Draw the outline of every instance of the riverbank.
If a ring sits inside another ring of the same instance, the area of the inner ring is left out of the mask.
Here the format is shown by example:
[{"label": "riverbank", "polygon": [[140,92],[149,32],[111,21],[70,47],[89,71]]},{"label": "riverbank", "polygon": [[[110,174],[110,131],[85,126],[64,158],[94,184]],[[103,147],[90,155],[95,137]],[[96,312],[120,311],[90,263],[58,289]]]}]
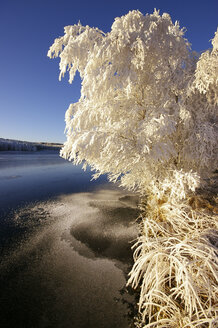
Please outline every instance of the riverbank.
[{"label": "riverbank", "polygon": [[0,138],[0,151],[34,151],[32,152],[43,150],[61,150],[59,149],[63,146],[61,143],[57,143],[37,142],[32,142],[24,141],[9,139]]}]

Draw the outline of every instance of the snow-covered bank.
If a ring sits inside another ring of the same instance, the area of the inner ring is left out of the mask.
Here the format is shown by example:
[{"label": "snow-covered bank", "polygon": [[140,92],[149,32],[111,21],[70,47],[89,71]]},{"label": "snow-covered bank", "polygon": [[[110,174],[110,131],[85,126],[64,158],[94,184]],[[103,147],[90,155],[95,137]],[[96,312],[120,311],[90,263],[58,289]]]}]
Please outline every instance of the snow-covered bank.
[{"label": "snow-covered bank", "polygon": [[42,143],[33,142],[21,141],[17,140],[0,138],[0,151],[31,151],[48,150],[53,150],[57,149],[58,150],[61,148],[62,144],[52,143],[48,143],[40,142]]}]

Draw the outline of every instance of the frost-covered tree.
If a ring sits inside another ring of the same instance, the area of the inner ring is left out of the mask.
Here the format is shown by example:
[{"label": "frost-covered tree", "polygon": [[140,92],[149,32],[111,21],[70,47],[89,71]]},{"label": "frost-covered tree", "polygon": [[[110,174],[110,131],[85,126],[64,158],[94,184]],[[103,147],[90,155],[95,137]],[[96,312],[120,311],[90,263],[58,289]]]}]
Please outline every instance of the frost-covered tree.
[{"label": "frost-covered tree", "polygon": [[127,15],[115,19],[110,32],[106,33],[96,28],[92,28],[79,24],[65,27],[65,35],[55,40],[48,53],[49,57],[60,57],[60,79],[69,70],[69,83],[73,81],[76,71],[79,71],[82,81],[81,96],[78,102],[70,105],[66,113],[67,140],[60,154],[77,164],[83,162],[85,167],[89,164],[96,172],[94,178],[107,173],[110,181],[120,181],[121,186],[138,191],[146,202],[146,208],[142,216],[142,233],[135,252],[135,264],[131,273],[129,282],[134,286],[141,285],[141,293],[139,307],[142,314],[141,320],[149,327],[191,327],[213,323],[216,315],[215,303],[217,290],[216,279],[217,262],[213,243],[209,243],[207,235],[201,235],[209,229],[216,229],[216,221],[212,222],[203,215],[198,215],[187,202],[188,194],[203,184],[216,168],[216,153],[217,135],[215,114],[218,107],[218,31],[212,42],[214,48],[199,56],[193,52],[178,23],[173,24],[169,15],[165,13],[161,16],[156,9],[152,15],[144,15],[138,11],[131,11]]}]

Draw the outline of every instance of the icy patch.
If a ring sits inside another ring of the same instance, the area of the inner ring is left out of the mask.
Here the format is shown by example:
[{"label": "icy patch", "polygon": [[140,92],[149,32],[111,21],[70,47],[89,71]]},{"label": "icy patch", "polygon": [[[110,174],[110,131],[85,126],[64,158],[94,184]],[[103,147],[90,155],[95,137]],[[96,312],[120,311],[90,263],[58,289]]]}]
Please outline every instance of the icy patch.
[{"label": "icy patch", "polygon": [[52,208],[52,216],[60,217],[61,216],[65,218],[70,226],[70,234],[64,233],[62,238],[71,242],[74,249],[84,256],[90,258],[103,257],[118,260],[127,263],[131,261],[132,257],[131,245],[137,236],[137,231],[135,221],[138,216],[139,212],[137,208],[137,197],[134,195],[125,195],[121,192],[113,190],[101,190],[94,193],[83,193],[60,197],[58,200],[59,205]]}]

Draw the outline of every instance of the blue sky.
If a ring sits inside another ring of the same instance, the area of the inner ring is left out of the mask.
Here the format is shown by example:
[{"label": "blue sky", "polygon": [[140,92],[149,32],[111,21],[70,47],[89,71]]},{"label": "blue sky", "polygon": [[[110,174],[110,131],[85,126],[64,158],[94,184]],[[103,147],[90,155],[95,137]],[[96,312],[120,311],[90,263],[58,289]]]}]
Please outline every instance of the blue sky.
[{"label": "blue sky", "polygon": [[47,51],[55,38],[62,35],[64,26],[76,24],[80,19],[82,24],[97,27],[106,32],[109,31],[115,17],[123,15],[134,9],[139,9],[143,14],[152,13],[154,8],[160,9],[160,13],[167,12],[171,15],[173,22],[178,19],[181,27],[186,27],[187,31],[185,35],[194,50],[202,51],[212,46],[209,40],[213,38],[218,25],[218,0],[183,0],[178,1],[174,0],[113,0],[109,1],[87,0],[80,1],[70,0],[2,0],[0,6],[0,38],[1,42],[0,61],[0,137],[7,138],[34,141],[65,142],[64,129],[65,125],[64,120],[65,112],[70,103],[77,101],[80,95],[80,81],[78,76],[70,86],[67,75],[60,83],[58,79],[59,71],[58,60],[52,60],[47,57]]}]

